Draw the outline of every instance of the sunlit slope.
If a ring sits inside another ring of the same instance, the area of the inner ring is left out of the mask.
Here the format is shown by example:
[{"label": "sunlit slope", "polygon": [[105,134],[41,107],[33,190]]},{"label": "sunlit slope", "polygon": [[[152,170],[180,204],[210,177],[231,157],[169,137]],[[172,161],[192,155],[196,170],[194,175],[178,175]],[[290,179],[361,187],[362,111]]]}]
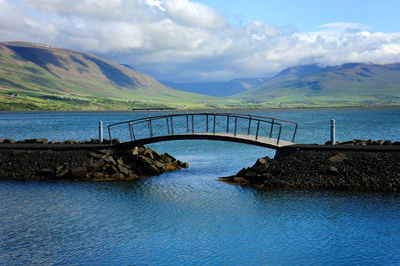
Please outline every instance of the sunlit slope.
[{"label": "sunlit slope", "polygon": [[119,110],[144,107],[173,107],[184,105],[188,107],[206,107],[206,103],[219,104],[220,100],[215,101],[212,97],[205,96],[179,91],[166,86],[149,76],[137,72],[132,69],[92,55],[70,50],[29,43],[3,42],[0,46],[0,110],[50,109],[63,110],[95,110],[108,109]]},{"label": "sunlit slope", "polygon": [[265,82],[259,86],[241,94],[233,96],[233,98],[243,100],[250,103],[259,104],[265,107],[314,107],[374,105],[400,105],[400,64],[390,64],[384,65],[355,63],[332,67],[319,67],[315,65],[295,67],[284,70],[273,78]]}]

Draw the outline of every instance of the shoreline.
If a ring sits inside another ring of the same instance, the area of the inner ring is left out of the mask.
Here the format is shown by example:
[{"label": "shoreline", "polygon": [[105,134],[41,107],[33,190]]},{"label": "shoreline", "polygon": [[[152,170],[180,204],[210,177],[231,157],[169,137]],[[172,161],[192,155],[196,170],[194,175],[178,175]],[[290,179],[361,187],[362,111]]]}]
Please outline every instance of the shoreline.
[{"label": "shoreline", "polygon": [[94,113],[98,113],[102,112],[107,113],[128,112],[132,113],[139,112],[186,112],[206,110],[209,111],[221,111],[244,110],[275,110],[273,111],[280,110],[307,110],[305,109],[315,110],[322,109],[320,110],[333,109],[382,109],[399,108],[400,110],[400,105],[378,105],[376,106],[338,106],[328,107],[320,106],[312,107],[314,106],[306,107],[287,107],[279,108],[281,107],[258,108],[222,108],[218,109],[212,108],[185,109],[161,110],[142,111],[122,110],[78,110],[80,111],[72,110],[68,111],[68,110],[63,111],[53,110],[28,110],[20,111],[4,110],[0,110],[0,113],[80,113],[85,112]]},{"label": "shoreline", "polygon": [[56,181],[64,180],[77,181],[98,181],[131,180],[153,176],[157,176],[165,172],[176,171],[189,166],[187,163],[179,161],[167,153],[160,154],[153,150],[143,146],[128,148],[118,148],[107,144],[63,143],[51,144],[45,139],[31,139],[26,143],[12,143],[0,144],[0,180],[37,181],[45,181],[49,180]]},{"label": "shoreline", "polygon": [[279,148],[274,158],[265,157],[259,158],[252,167],[244,168],[234,175],[218,179],[227,183],[246,186],[251,186],[259,189],[268,188],[301,188],[358,191],[371,191],[400,192],[400,143],[354,140],[352,144],[350,142],[340,145],[304,145],[300,144]]}]

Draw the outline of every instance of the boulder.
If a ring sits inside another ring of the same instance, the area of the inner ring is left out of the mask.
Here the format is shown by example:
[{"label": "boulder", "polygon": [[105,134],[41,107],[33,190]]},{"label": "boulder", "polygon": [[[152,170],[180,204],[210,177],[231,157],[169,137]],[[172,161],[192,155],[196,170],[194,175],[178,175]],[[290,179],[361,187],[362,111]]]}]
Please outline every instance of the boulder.
[{"label": "boulder", "polygon": [[119,172],[125,175],[126,176],[128,176],[130,171],[128,171],[130,170],[124,167],[119,164],[118,166]]},{"label": "boulder", "polygon": [[103,179],[104,178],[104,174],[101,172],[97,172],[93,173],[93,178],[96,179]]},{"label": "boulder", "polygon": [[347,158],[347,155],[343,153],[339,153],[329,158],[329,161],[333,163],[340,163]]},{"label": "boulder", "polygon": [[158,161],[155,161],[154,165],[158,168],[161,169],[165,168],[165,164],[162,163]]},{"label": "boulder", "polygon": [[62,170],[56,173],[56,177],[58,178],[62,178],[66,177],[69,173],[69,169],[63,168]]},{"label": "boulder", "polygon": [[117,165],[117,164],[113,157],[111,156],[107,156],[109,157],[104,158],[104,161],[108,164],[113,165]]},{"label": "boulder", "polygon": [[63,142],[65,144],[78,144],[78,141],[75,139],[70,139]]},{"label": "boulder", "polygon": [[123,179],[124,177],[124,175],[120,173],[115,173],[111,175],[111,178],[114,179]]},{"label": "boulder", "polygon": [[73,167],[75,168],[71,168],[71,173],[72,177],[79,178],[83,178],[87,176],[87,171],[86,167]]},{"label": "boulder", "polygon": [[331,174],[338,174],[339,173],[337,168],[333,166],[329,166],[327,170],[328,173]]},{"label": "boulder", "polygon": [[383,145],[392,145],[392,141],[390,140],[385,140],[383,143]]},{"label": "boulder", "polygon": [[256,165],[251,168],[251,170],[257,172],[255,173],[261,174],[266,172],[268,168],[268,165],[266,164],[259,164],[261,165]]},{"label": "boulder", "polygon": [[153,151],[149,148],[147,148],[147,150],[146,148],[143,154],[143,155],[148,157],[152,159],[154,159]]},{"label": "boulder", "polygon": [[90,152],[89,155],[94,158],[99,159],[103,159],[108,155],[106,154],[98,153]]},{"label": "boulder", "polygon": [[95,161],[90,165],[90,168],[96,171],[97,170],[98,170],[102,169],[105,164],[104,160],[100,160],[102,159]]},{"label": "boulder", "polygon": [[111,151],[108,149],[102,149],[97,151],[99,152],[97,153],[103,154],[110,155]]},{"label": "boulder", "polygon": [[248,178],[252,178],[257,176],[257,173],[254,171],[250,171],[246,172],[244,176]]}]

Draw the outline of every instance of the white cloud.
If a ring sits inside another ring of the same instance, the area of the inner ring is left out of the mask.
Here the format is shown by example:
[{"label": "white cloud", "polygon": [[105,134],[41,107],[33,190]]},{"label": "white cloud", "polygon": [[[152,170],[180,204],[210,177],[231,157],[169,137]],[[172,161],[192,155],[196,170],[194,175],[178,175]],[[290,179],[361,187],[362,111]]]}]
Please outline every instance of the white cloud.
[{"label": "white cloud", "polygon": [[320,25],[317,32],[296,32],[290,29],[255,21],[242,26],[230,25],[226,18],[208,6],[187,0],[15,0],[0,0],[0,41],[30,41],[90,52],[121,63],[130,64],[136,69],[162,80],[183,81],[216,80],[224,80],[241,77],[262,77],[271,75],[284,68],[296,65],[316,63],[324,65],[333,65],[356,61],[361,62],[387,63],[400,61],[400,33],[391,33],[369,32],[370,28],[365,24],[341,22]]}]

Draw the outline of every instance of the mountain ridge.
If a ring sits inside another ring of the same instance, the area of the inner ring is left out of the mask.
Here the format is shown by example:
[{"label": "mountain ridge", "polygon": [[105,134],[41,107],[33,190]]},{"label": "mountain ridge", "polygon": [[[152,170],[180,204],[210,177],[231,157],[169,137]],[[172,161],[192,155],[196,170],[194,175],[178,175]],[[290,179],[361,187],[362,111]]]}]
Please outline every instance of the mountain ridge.
[{"label": "mountain ridge", "polygon": [[[213,101],[211,97],[192,94],[173,89],[160,83],[154,78],[138,72],[131,68],[126,67],[90,54],[63,48],[57,48],[41,44],[18,42],[0,42],[0,110],[18,109],[18,103],[24,109],[76,110],[119,109],[125,109],[145,107],[173,107],[190,105],[196,107],[206,107],[204,103]],[[67,102],[65,98],[81,98],[81,100]],[[21,95],[24,97],[16,97],[10,95]]]}]

